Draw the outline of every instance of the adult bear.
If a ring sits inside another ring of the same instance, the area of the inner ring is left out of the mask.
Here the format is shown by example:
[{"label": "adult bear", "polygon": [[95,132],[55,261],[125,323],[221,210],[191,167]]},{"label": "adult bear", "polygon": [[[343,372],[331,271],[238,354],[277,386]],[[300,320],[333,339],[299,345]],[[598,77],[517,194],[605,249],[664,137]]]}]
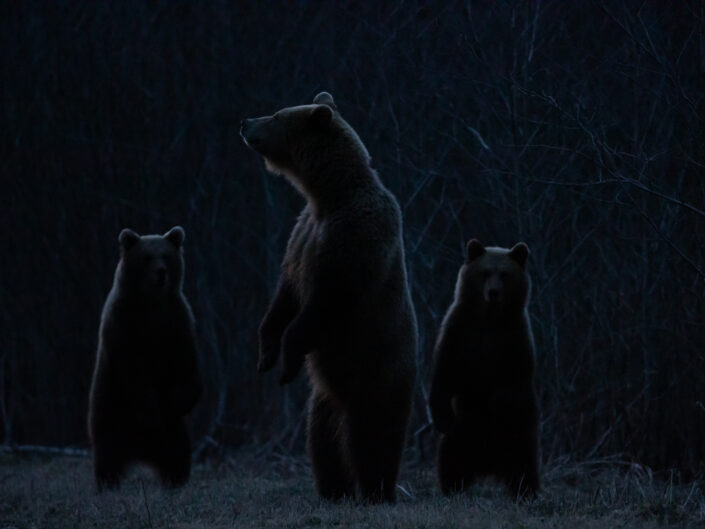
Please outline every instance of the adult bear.
[{"label": "adult bear", "polygon": [[184,263],[182,249],[184,230],[176,226],[163,235],[140,236],[128,228],[121,231],[119,238],[120,256],[112,288],[104,305],[99,332],[99,343],[89,402],[89,433],[93,450],[95,480],[99,490],[118,487],[128,465],[138,461],[154,466],[164,486],[179,486],[187,482],[190,471],[190,441],[184,417],[194,406],[202,391],[198,368],[193,315],[182,291]]},{"label": "adult bear", "polygon": [[270,116],[243,120],[240,132],[246,144],[264,158],[269,171],[285,176],[308,201],[290,236],[275,296],[261,324],[259,372],[270,370],[281,355],[281,384],[291,382],[305,360],[312,387],[308,413],[307,440],[318,492],[323,498],[336,499],[359,492],[365,502],[394,501],[397,476],[407,428],[416,368],[417,325],[407,280],[400,208],[394,196],[386,189],[370,165],[370,156],[357,134],[340,115],[330,94],[323,92],[315,97],[313,104],[285,108]]},{"label": "adult bear", "polygon": [[483,476],[494,475],[503,480],[515,499],[534,495],[539,487],[539,442],[538,427],[539,413],[534,384],[534,344],[527,307],[531,283],[524,266],[530,252],[525,243],[518,243],[513,248],[485,247],[476,239],[467,243],[467,258],[458,275],[454,299],[444,319],[435,347],[433,376],[430,393],[430,407],[435,426],[442,433],[438,450],[438,471],[441,488],[447,494],[461,490]]}]

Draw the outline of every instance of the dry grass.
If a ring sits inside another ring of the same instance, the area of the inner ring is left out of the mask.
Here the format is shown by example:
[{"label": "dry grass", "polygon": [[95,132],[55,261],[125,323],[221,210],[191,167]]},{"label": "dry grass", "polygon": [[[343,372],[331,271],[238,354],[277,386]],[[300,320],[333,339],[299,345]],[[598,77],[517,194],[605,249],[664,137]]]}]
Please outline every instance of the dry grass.
[{"label": "dry grass", "polygon": [[253,452],[242,451],[225,464],[208,463],[195,466],[190,484],[177,491],[162,490],[147,469],[133,470],[119,492],[96,494],[92,483],[90,460],[86,458],[47,458],[0,455],[0,528],[48,528],[71,527],[128,528],[304,528],[308,527],[361,528],[585,528],[624,527],[628,528],[701,527],[705,524],[705,498],[700,483],[678,484],[658,480],[642,467],[603,462],[587,464],[552,464],[545,469],[545,487],[539,498],[526,504],[516,505],[504,497],[502,489],[492,484],[477,486],[467,494],[448,499],[439,494],[431,468],[405,469],[401,478],[398,504],[391,506],[363,506],[350,502],[336,504],[320,501],[316,496],[309,470],[303,459],[256,456]]}]

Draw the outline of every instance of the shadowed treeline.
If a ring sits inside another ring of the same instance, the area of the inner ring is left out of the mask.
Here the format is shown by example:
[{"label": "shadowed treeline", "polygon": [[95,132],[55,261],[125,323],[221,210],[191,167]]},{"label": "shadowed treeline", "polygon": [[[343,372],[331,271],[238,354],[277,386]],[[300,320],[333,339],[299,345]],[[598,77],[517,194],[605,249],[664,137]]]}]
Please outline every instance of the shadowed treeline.
[{"label": "shadowed treeline", "polygon": [[306,377],[281,390],[274,376],[256,375],[256,329],[274,287],[287,236],[303,201],[287,183],[266,173],[261,160],[243,146],[237,134],[240,118],[271,113],[284,106],[310,102],[317,91],[327,89],[367,146],[383,181],[397,195],[404,212],[408,263],[421,333],[420,378],[411,433],[415,446],[428,446],[431,437],[413,434],[427,422],[425,402],[433,340],[451,295],[466,239],[505,246],[527,241],[534,287],[530,308],[537,345],[544,459],[595,457],[618,453],[661,469],[677,467],[688,474],[702,472],[705,458],[705,38],[705,8],[698,2],[448,2],[409,2],[5,2],[0,9],[1,78],[0,230],[0,437],[6,443],[85,445],[85,419],[100,313],[118,258],[117,235],[124,226],[142,233],[164,232],[177,223],[185,227],[186,292],[197,318],[206,393],[193,418],[196,442],[208,433],[220,445],[256,443],[289,452],[302,448]]}]

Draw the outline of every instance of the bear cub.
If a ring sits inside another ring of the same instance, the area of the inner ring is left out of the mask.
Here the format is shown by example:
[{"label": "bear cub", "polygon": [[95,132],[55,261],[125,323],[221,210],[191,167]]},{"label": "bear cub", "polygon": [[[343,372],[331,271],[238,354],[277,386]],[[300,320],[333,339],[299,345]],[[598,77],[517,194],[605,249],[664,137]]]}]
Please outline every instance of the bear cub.
[{"label": "bear cub", "polygon": [[539,487],[539,444],[538,425],[539,413],[534,385],[535,348],[527,308],[531,284],[525,266],[529,251],[525,243],[518,243],[512,248],[485,247],[475,239],[467,243],[467,259],[460,269],[456,285],[454,299],[443,321],[435,347],[433,372],[429,403],[434,424],[441,433],[437,455],[438,475],[442,491],[447,494],[459,491],[485,476],[495,476],[504,482],[515,499],[534,496]]},{"label": "bear cub", "polygon": [[359,493],[365,502],[394,501],[396,481],[406,433],[415,378],[417,331],[405,264],[401,211],[396,200],[371,167],[369,154],[354,129],[340,115],[331,95],[322,91],[311,104],[285,108],[269,116],[243,120],[241,134],[247,145],[264,158],[268,170],[283,175],[307,200],[291,234],[284,257],[276,293],[259,328],[260,344],[259,371],[268,371],[280,360],[281,368],[280,383],[291,382],[305,363],[312,388],[308,411],[307,442],[318,492],[323,498],[337,499]]},{"label": "bear cub", "polygon": [[97,357],[90,393],[88,423],[93,455],[95,481],[99,490],[118,487],[127,467],[137,461],[154,467],[164,486],[179,486],[187,482],[190,472],[191,447],[185,417],[194,407],[202,391],[198,368],[194,318],[190,307],[182,291],[184,265],[182,245],[185,236],[183,228],[176,226],[163,235],[141,236],[126,228],[119,234],[120,256],[112,287],[104,306],[100,324]]}]

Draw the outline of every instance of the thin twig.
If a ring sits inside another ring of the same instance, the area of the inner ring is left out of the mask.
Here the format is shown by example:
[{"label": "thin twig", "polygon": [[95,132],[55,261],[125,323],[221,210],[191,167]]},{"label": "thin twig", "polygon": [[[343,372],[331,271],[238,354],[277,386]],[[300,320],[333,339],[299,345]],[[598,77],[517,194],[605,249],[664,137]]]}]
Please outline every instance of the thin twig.
[{"label": "thin twig", "polygon": [[140,479],[144,502],[146,508],[148,519],[148,523],[149,527],[153,529],[151,514],[148,502],[145,488],[144,484],[144,480]]},{"label": "thin twig", "polygon": [[38,454],[57,455],[75,457],[90,457],[90,450],[68,447],[58,447],[35,445],[15,445],[5,446],[0,446],[0,452],[9,453],[24,453],[29,454],[33,453]]}]

